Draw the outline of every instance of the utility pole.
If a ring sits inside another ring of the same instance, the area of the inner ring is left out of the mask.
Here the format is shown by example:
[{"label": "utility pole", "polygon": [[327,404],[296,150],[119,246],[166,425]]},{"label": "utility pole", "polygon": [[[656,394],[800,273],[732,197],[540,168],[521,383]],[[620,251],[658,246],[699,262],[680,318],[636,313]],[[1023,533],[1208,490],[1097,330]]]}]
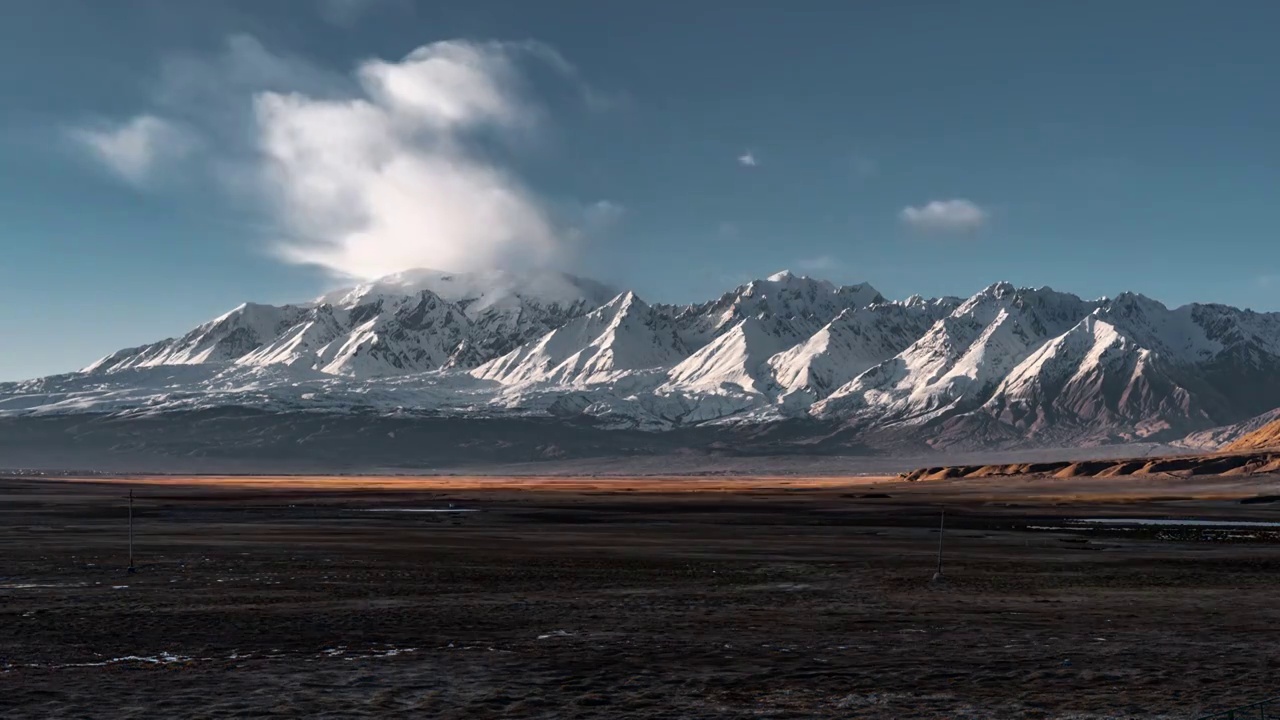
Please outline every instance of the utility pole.
[{"label": "utility pole", "polygon": [[134,564],[133,541],[134,532],[133,529],[133,490],[130,488],[128,499],[128,547],[129,561],[127,573],[134,574],[136,571]]},{"label": "utility pole", "polygon": [[943,550],[943,540],[945,532],[945,507],[941,511],[937,563],[937,568],[932,580],[936,581],[941,580],[943,576],[942,554]]}]

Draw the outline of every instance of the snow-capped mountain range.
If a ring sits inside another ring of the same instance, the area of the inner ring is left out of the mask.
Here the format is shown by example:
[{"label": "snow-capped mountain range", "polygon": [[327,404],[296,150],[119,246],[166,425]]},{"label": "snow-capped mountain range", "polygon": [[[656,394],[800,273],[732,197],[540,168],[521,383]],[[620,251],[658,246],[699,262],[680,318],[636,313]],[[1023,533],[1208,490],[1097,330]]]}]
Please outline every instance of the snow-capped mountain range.
[{"label": "snow-capped mountain range", "polygon": [[274,412],[369,413],[469,418],[555,418],[602,427],[660,431],[691,427],[811,423],[817,436],[835,433],[874,446],[874,438],[910,438],[923,447],[973,449],[1177,440],[1188,435],[1242,422],[1280,406],[1280,316],[1199,303],[1173,309],[1137,294],[1088,301],[1059,291],[994,284],[967,298],[888,300],[868,284],[842,286],[785,272],[742,285],[707,303],[651,306],[635,294],[557,272],[456,274],[419,269],[325,295],[310,302],[280,306],[245,304],[178,337],[113,353],[77,373],[0,385],[0,418],[109,413],[120,417],[209,408],[246,408]]}]

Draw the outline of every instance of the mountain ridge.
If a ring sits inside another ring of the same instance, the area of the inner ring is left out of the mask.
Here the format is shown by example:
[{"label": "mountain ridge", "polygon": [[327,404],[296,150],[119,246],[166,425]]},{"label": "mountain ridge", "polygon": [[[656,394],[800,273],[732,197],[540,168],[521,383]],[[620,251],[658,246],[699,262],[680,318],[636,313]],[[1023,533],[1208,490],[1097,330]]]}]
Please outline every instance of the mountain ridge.
[{"label": "mountain ridge", "polygon": [[416,270],[322,295],[313,301],[279,306],[245,303],[183,335],[110,354],[77,373],[0,385],[0,417],[103,412],[134,414],[221,407],[248,407],[273,411],[406,413],[478,419],[523,416],[659,431],[708,424],[767,425],[778,422],[810,422],[853,442],[869,437],[887,448],[903,442],[942,451],[1177,441],[1187,436],[1231,438],[1231,428],[1280,405],[1280,315],[1205,303],[1172,308],[1133,292],[1092,301],[1054,290],[995,283],[966,298],[888,300],[868,283],[843,286],[786,272],[746,283],[704,303],[651,305],[632,292],[552,271],[463,273]]}]

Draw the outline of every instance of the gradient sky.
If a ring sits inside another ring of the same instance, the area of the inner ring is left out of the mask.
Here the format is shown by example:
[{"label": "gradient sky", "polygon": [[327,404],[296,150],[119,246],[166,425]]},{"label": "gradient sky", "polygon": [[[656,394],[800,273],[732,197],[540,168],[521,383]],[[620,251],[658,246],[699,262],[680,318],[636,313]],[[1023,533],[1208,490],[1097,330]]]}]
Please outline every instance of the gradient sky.
[{"label": "gradient sky", "polygon": [[[1199,300],[1280,311],[1280,42],[1280,2],[1156,0],[818,2],[680,2],[312,0],[174,2],[170,0],[11,0],[0,28],[0,323],[0,381],[73,370],[112,350],[178,334],[246,300],[274,303],[307,299],[357,276],[406,263],[438,265],[546,263],[635,289],[648,301],[691,302],[783,268],[842,282],[869,281],[888,296],[969,294],[999,279],[1096,297],[1133,289],[1173,305]],[[309,110],[359,106],[374,118],[356,134],[339,116],[316,131]],[[413,76],[405,58],[418,49],[438,72]],[[420,159],[405,175],[383,176],[387,158]],[[267,94],[281,111],[263,120]]]}]

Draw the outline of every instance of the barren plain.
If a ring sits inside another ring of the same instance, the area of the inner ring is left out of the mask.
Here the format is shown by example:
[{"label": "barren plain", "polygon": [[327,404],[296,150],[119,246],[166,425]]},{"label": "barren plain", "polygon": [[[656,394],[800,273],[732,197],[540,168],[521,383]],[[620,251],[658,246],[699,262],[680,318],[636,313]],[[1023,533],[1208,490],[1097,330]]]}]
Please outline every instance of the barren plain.
[{"label": "barren plain", "polygon": [[[894,478],[574,478],[152,477],[0,479],[0,717],[87,717],[774,718],[1184,718],[1277,693],[1280,651],[1272,642],[1280,610],[1280,476],[1247,476],[1060,478],[1019,476],[905,481]],[[127,492],[134,491],[136,574],[127,574]],[[946,509],[942,580],[935,581],[941,510]]]}]

